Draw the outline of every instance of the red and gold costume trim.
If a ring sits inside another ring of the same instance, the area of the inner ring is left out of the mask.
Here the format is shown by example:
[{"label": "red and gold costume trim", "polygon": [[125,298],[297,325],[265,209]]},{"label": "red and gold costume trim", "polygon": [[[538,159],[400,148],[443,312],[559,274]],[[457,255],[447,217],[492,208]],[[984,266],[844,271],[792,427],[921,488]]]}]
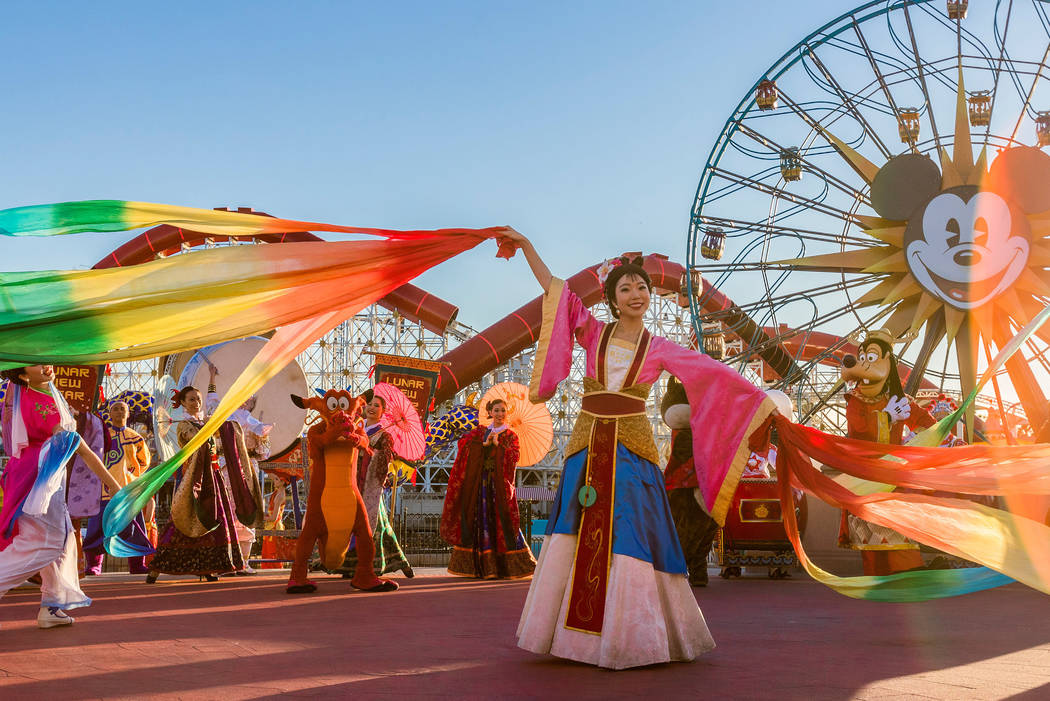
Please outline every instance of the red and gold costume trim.
[{"label": "red and gold costume trim", "polygon": [[[606,595],[611,564],[615,492],[616,457],[618,438],[618,422],[621,417],[644,415],[645,402],[629,395],[606,392],[593,392],[585,395],[581,409],[585,413],[601,408],[601,417],[593,415],[588,452],[584,491],[589,490],[594,499],[583,507],[576,548],[568,609],[565,624],[566,628],[600,636],[603,627]],[[646,356],[651,338],[649,332],[643,330],[632,362],[622,384],[627,388],[634,384]],[[611,323],[603,329],[598,348],[597,379],[599,385],[606,386],[606,353],[616,325]]]}]

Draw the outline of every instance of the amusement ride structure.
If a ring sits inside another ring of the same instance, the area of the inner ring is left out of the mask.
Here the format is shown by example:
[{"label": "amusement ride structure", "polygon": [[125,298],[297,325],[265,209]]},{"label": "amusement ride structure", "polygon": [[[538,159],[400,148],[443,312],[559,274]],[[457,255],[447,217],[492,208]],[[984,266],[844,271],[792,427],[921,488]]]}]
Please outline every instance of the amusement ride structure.
[{"label": "amusement ride structure", "polygon": [[[881,0],[865,4],[825,24],[790,49],[754,83],[727,121],[706,163],[691,214],[687,264],[721,291],[736,298],[757,327],[744,326],[721,311],[708,311],[706,291],[694,301],[696,332],[704,337],[727,335],[738,343],[726,362],[744,364],[783,348],[788,353],[763,364],[765,379],[794,393],[802,421],[819,423],[843,401],[828,367],[867,329],[887,328],[905,344],[902,355],[915,368],[905,386],[912,393],[968,394],[991,359],[1050,299],[1046,215],[1050,202],[1044,194],[1050,158],[1038,150],[1050,142],[1050,92],[1045,68],[1050,51],[1050,16],[1043,2],[968,3],[964,0]],[[1041,328],[1007,364],[978,405],[1004,422],[1022,414],[1036,428],[1047,418],[1047,400],[1040,387],[1050,380],[1049,333]]]}]

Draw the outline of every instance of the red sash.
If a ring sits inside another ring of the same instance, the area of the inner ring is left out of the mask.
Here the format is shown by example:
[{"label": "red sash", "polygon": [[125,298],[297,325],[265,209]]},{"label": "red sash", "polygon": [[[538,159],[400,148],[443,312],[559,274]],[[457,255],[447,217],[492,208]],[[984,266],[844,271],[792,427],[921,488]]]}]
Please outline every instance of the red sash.
[{"label": "red sash", "polygon": [[[592,488],[593,502],[583,507],[576,548],[568,610],[565,624],[566,628],[597,635],[602,633],[611,556],[614,509],[617,436],[617,415],[633,415],[639,413],[639,405],[624,398],[623,402],[601,402],[600,415],[593,423],[588,450],[584,489]],[[643,330],[631,365],[623,382],[623,388],[632,386],[635,382],[648,351],[651,334]],[[610,323],[604,329],[599,343],[596,372],[599,383],[607,387],[606,355],[615,325]],[[585,396],[582,410],[599,415],[598,407]],[[644,400],[640,408],[644,413]]]}]

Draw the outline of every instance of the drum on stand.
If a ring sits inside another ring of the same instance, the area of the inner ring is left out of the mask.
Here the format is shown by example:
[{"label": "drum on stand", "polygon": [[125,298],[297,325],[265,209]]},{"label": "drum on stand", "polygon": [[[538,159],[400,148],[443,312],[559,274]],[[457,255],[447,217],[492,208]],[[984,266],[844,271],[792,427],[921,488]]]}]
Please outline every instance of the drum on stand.
[{"label": "drum on stand", "polygon": [[[216,390],[220,400],[267,341],[264,337],[253,336],[214,345],[195,351],[188,351],[166,357],[164,365],[166,375],[178,378],[177,388],[193,385],[206,395],[209,378],[209,362],[217,368],[219,373],[215,379]],[[279,455],[296,446],[305,425],[306,411],[295,406],[289,399],[290,393],[306,397],[308,389],[305,373],[300,365],[294,359],[256,392],[256,402],[250,413],[259,421],[275,425],[269,435],[271,455]]]}]

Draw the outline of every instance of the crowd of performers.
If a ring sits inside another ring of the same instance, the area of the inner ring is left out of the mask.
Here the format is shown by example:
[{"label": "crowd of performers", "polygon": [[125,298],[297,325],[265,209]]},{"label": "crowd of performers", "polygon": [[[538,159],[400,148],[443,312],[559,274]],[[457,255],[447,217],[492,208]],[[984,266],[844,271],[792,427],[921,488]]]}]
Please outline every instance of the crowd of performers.
[{"label": "crowd of performers", "polygon": [[[581,411],[564,452],[565,464],[537,562],[521,532],[514,483],[519,439],[506,423],[506,405],[500,400],[483,407],[493,421],[464,434],[450,478],[439,532],[452,546],[448,572],[470,578],[532,578],[516,634],[520,648],[613,669],[693,659],[715,645],[691,587],[707,585],[707,552],[733,491],[704,492],[704,477],[692,458],[701,436],[720,435],[722,445],[705,445],[706,457],[726,474],[769,476],[768,416],[790,416],[791,410],[707,356],[650,334],[643,324],[653,287],[640,259],[611,261],[597,271],[614,323],[600,322],[562,280],[554,278],[527,238],[508,228],[505,241],[522,250],[543,291],[543,320],[530,390],[532,402],[547,401],[568,375],[576,343],[587,355]],[[36,574],[41,582],[40,627],[72,624],[66,611],[91,603],[78,584],[77,539],[70,515],[90,516],[85,543],[86,574],[98,574],[103,548],[102,515],[107,499],[149,467],[144,438],[127,426],[128,406],[110,405],[108,427],[74,415],[55,388],[49,365],[3,371],[10,384],[3,406],[3,444],[10,457],[2,482],[4,498],[0,519],[0,595]],[[356,590],[390,593],[399,587],[384,574],[414,574],[395,536],[383,500],[394,455],[391,438],[381,427],[386,400],[370,391],[360,397],[332,389],[323,396],[292,399],[321,417],[308,431],[311,478],[308,503],[287,591],[298,594],[317,590],[307,576],[316,544],[323,569],[342,574]],[[269,429],[243,407],[183,463],[176,480],[168,522],[155,527],[153,502],[119,536],[143,552],[128,565],[154,583],[160,574],[198,575],[213,581],[220,574],[249,572],[247,555],[264,515],[257,460]],[[863,341],[849,370],[858,382],[846,397],[850,436],[883,443],[901,443],[907,430],[931,424],[934,419],[903,394],[892,351],[893,339],[876,333]],[[841,544],[862,551],[866,573],[881,574],[921,567],[915,544],[892,530],[844,514]],[[200,430],[215,394],[213,369],[207,396],[195,387],[183,387],[175,394],[172,431],[182,446]],[[670,462],[662,470],[645,404],[652,387],[665,371],[676,378],[666,395],[662,414],[674,433]],[[71,478],[67,496],[66,463],[75,457],[72,475],[91,476],[99,488],[92,494]]]}]

